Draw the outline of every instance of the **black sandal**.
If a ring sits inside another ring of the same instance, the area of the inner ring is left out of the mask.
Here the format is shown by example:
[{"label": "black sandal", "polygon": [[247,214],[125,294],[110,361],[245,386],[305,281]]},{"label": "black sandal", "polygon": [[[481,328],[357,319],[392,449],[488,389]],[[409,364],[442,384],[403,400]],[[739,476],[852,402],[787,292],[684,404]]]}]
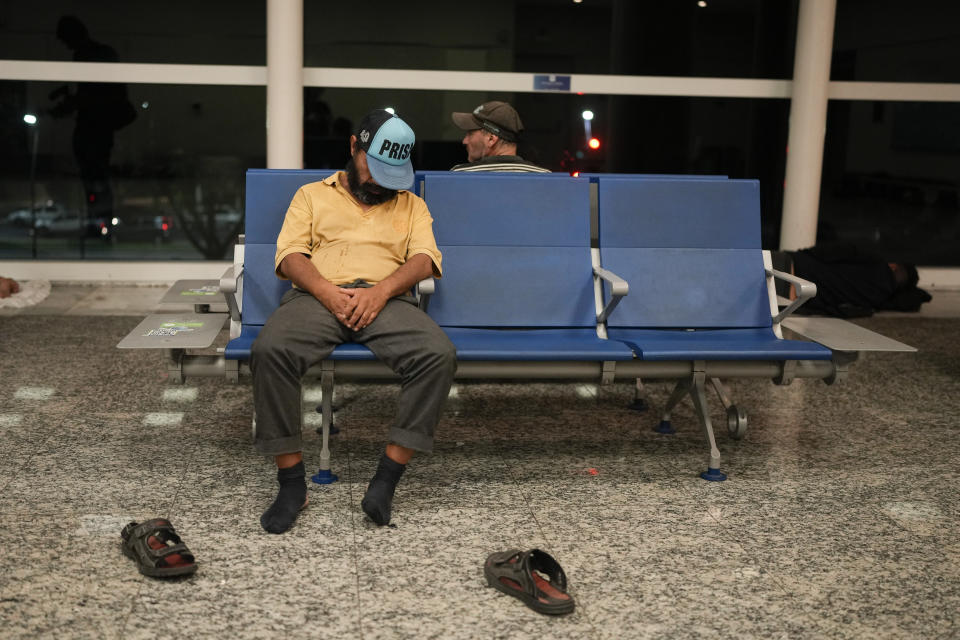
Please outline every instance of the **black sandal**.
[{"label": "black sandal", "polygon": [[573,612],[575,605],[573,597],[566,593],[567,580],[564,571],[552,556],[538,549],[527,551],[513,550],[491,554],[486,560],[484,567],[484,574],[489,585],[504,593],[518,598],[534,611],[550,615],[559,615]]},{"label": "black sandal", "polygon": [[123,553],[137,562],[140,573],[153,577],[178,577],[195,573],[197,566],[193,555],[186,547],[170,522],[165,519],[154,519],[142,523],[132,522],[125,526],[121,533]]}]

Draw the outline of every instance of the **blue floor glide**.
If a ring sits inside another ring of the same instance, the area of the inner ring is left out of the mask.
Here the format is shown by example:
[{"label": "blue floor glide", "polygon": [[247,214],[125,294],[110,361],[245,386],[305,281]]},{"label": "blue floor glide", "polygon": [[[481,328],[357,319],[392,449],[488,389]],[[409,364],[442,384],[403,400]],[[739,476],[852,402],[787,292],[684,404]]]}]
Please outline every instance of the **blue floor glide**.
[{"label": "blue floor glide", "polygon": [[702,479],[713,482],[721,482],[727,480],[727,475],[722,472],[718,469],[708,468],[707,471],[701,473],[700,476]]},{"label": "blue floor glide", "polygon": [[338,481],[338,476],[334,474],[329,469],[325,470],[321,469],[317,471],[318,472],[310,477],[312,481],[317,484],[331,484]]},{"label": "blue floor glide", "polygon": [[670,421],[666,420],[661,420],[657,426],[653,428],[653,431],[663,434],[675,434],[676,430],[672,426]]}]

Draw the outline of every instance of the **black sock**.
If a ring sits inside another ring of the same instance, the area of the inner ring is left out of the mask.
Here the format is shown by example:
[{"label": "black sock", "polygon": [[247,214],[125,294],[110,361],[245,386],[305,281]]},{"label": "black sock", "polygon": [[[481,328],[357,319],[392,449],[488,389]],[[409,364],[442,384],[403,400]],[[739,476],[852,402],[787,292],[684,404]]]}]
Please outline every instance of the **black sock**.
[{"label": "black sock", "polygon": [[266,531],[277,534],[282,533],[289,529],[295,521],[299,512],[306,500],[305,469],[302,461],[291,467],[277,470],[277,479],[280,487],[277,497],[268,509],[262,515],[260,521],[262,526]]},{"label": "black sock", "polygon": [[377,525],[382,526],[390,523],[391,507],[395,489],[405,469],[406,465],[398,463],[390,458],[384,453],[380,460],[375,474],[369,484],[361,505],[363,510]]}]

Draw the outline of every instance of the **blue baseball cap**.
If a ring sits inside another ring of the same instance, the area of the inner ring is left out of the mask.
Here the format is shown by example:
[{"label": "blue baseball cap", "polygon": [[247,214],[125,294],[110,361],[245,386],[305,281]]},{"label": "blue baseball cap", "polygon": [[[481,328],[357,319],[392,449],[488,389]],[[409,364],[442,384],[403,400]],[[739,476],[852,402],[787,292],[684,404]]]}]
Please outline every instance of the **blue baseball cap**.
[{"label": "blue baseball cap", "polygon": [[357,145],[366,152],[368,168],[375,183],[385,188],[397,190],[412,188],[414,181],[414,174],[411,158],[416,136],[410,126],[397,116],[383,109],[376,109],[367,114],[361,122],[357,135]]}]

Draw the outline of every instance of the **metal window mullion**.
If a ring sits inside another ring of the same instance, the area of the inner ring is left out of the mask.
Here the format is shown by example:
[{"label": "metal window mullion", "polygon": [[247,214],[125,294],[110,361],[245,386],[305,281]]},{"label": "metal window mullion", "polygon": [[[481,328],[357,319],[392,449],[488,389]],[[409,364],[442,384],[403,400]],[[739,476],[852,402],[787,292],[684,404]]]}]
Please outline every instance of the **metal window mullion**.
[{"label": "metal window mullion", "polygon": [[[17,60],[0,60],[0,80],[68,82],[122,82],[129,83],[228,86],[267,86],[267,66],[114,63],[68,62]],[[329,67],[308,67],[303,69],[305,86],[349,88],[401,88],[409,90],[533,92],[533,73],[391,69],[364,69]],[[591,74],[571,74],[571,92],[607,95],[651,95],[718,98],[726,97],[787,99],[791,97],[792,82],[788,80],[654,76],[622,76]],[[934,101],[960,101],[960,83],[859,82],[833,81],[829,83],[829,100]]]}]

